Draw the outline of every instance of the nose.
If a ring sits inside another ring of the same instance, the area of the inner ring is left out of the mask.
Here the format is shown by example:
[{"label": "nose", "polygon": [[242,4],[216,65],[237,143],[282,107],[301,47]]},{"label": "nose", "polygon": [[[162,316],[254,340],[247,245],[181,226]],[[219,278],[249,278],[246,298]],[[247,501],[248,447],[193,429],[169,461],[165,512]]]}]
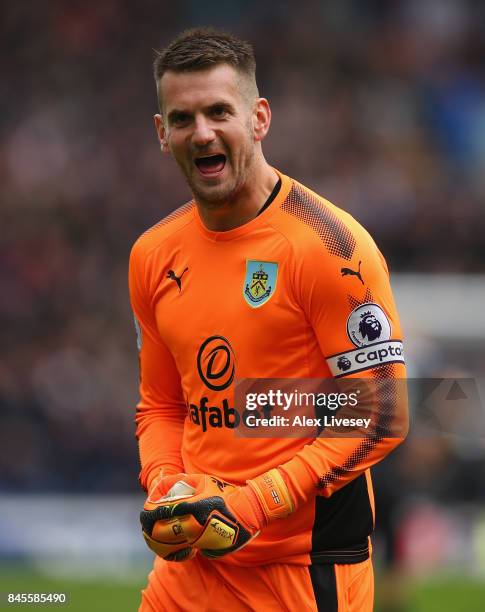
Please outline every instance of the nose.
[{"label": "nose", "polygon": [[195,127],[192,138],[193,144],[199,147],[202,147],[207,145],[214,141],[215,137],[215,133],[206,117],[200,116],[195,118]]}]

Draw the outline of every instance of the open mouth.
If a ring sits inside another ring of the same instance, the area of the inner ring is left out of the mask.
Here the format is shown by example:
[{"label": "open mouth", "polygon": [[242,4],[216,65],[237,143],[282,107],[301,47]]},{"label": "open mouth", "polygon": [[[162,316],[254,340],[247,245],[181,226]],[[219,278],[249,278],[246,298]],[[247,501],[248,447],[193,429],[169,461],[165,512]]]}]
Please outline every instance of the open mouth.
[{"label": "open mouth", "polygon": [[224,169],[226,161],[226,156],[222,154],[216,154],[214,155],[200,157],[195,159],[195,164],[199,170],[202,174],[208,176],[216,174],[220,172]]}]

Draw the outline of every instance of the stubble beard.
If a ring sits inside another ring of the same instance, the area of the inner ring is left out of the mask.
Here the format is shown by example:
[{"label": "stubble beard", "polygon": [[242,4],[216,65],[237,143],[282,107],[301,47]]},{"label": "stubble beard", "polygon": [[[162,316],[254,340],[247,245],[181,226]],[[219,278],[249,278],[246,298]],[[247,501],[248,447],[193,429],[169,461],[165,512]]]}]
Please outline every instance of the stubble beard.
[{"label": "stubble beard", "polygon": [[251,149],[246,153],[244,165],[240,171],[235,170],[229,158],[226,158],[226,164],[229,164],[233,175],[225,179],[221,185],[202,187],[198,181],[193,179],[193,175],[186,175],[187,182],[197,202],[206,208],[212,210],[219,208],[234,201],[237,195],[244,187],[250,178],[252,169],[254,164],[254,151]]},{"label": "stubble beard", "polygon": [[[201,186],[200,182],[195,179],[189,174],[186,178],[188,185],[198,203],[209,209],[215,209],[220,207],[232,199],[239,189],[239,181],[236,175],[224,180],[222,184],[210,186]],[[229,164],[228,159],[225,164]]]},{"label": "stubble beard", "polygon": [[[226,162],[232,171],[232,176],[224,181],[223,185],[210,186],[201,188],[200,183],[194,179],[194,174],[187,172],[182,168],[189,187],[198,203],[202,206],[210,210],[216,209],[235,201],[237,194],[241,191],[251,178],[252,171],[255,163],[255,151],[254,146],[247,146],[244,157],[244,162],[243,166],[239,172],[234,166],[232,161],[232,157],[226,153]],[[248,119],[247,128],[248,143],[252,143],[253,134],[249,119]],[[197,172],[196,168],[193,172]]]}]

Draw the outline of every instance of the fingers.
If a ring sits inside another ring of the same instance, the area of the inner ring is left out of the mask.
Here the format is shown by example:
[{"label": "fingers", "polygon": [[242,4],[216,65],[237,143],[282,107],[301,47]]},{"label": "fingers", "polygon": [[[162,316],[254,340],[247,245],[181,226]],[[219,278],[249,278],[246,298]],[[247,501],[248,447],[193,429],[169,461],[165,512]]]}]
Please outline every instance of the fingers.
[{"label": "fingers", "polygon": [[189,547],[173,553],[171,553],[165,557],[164,557],[166,561],[181,562],[186,561],[195,557],[197,550],[193,548]]}]

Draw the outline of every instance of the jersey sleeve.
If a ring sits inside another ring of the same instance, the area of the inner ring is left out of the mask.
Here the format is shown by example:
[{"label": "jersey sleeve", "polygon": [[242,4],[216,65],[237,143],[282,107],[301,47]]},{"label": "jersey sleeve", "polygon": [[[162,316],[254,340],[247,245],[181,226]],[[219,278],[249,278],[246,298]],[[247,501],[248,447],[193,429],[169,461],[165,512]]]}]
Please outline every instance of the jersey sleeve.
[{"label": "jersey sleeve", "polygon": [[129,268],[129,283],[130,297],[135,319],[140,370],[140,400],[137,405],[135,421],[137,426],[136,435],[138,440],[141,469],[139,478],[141,486],[147,491],[162,467],[165,473],[178,473],[184,471],[181,453],[181,446],[186,410],[181,387],[180,376],[173,358],[158,332],[154,313],[151,304],[150,274],[145,255],[137,242],[132,250]]},{"label": "jersey sleeve", "polygon": [[389,414],[395,427],[391,436],[388,429],[373,428],[367,433],[352,438],[332,437],[322,435],[306,446],[280,468],[284,471],[290,489],[297,503],[316,493],[328,497],[381,460],[403,440],[407,431],[407,398],[405,390],[405,368],[402,347],[402,332],[391,289],[387,265],[370,236],[359,225],[351,262],[334,255],[330,256],[318,245],[299,257],[295,272],[296,294],[317,339],[321,352],[337,384],[340,379],[360,378],[374,380],[372,402],[375,414]]}]

